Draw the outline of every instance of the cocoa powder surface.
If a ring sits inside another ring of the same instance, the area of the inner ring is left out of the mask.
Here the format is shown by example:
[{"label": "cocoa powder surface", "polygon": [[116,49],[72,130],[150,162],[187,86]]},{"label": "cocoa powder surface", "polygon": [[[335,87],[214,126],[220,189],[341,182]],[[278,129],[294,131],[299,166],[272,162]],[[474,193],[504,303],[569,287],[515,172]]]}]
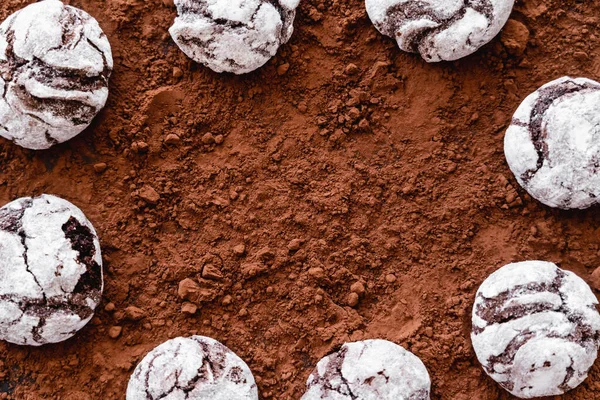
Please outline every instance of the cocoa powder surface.
[{"label": "cocoa powder surface", "polygon": [[[476,359],[469,340],[471,307],[477,287],[488,275],[506,263],[536,258],[551,261],[591,282],[590,275],[600,263],[600,215],[597,207],[584,211],[553,210],[531,199],[519,186],[507,167],[503,153],[503,134],[521,100],[548,81],[566,75],[600,79],[600,4],[596,2],[523,0],[516,3],[509,29],[469,58],[450,63],[426,64],[420,57],[400,51],[392,39],[379,35],[368,19],[362,0],[302,0],[293,36],[272,61],[258,71],[244,76],[220,75],[188,60],[167,34],[176,12],[170,0],[67,0],[97,18],[113,47],[115,63],[107,106],[87,130],[73,140],[42,152],[26,150],[0,139],[0,205],[19,197],[51,193],[79,205],[94,224],[101,239],[105,265],[105,297],[92,322],[72,339],[57,345],[29,348],[0,343],[0,395],[10,399],[123,399],[130,373],[148,351],[170,338],[198,334],[218,339],[246,361],[255,375],[261,399],[300,399],[307,378],[319,359],[349,341],[378,338],[394,341],[421,357],[431,374],[433,400],[501,400],[513,398],[486,376]],[[600,399],[600,363],[594,365],[586,382],[560,399]],[[1,20],[32,1],[4,0],[0,12]]]}]

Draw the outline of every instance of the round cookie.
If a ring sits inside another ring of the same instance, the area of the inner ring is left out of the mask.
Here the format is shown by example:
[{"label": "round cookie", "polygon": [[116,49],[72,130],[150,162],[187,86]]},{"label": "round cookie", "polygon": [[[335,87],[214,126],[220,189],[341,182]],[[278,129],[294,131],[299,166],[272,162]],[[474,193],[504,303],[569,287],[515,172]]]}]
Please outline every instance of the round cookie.
[{"label": "round cookie", "polygon": [[402,50],[409,52],[419,53],[427,62],[452,61],[468,56],[493,39],[507,23],[515,0],[366,0],[367,13],[378,31],[395,39]]},{"label": "round cookie", "polygon": [[270,60],[276,53],[279,47],[289,40],[293,32],[293,24],[297,7],[300,0],[175,0],[178,15],[169,31],[172,37],[181,50],[190,58],[209,67],[216,72],[227,72],[242,74],[256,70]]},{"label": "round cookie", "polygon": [[99,240],[93,227],[80,209],[67,201],[51,195],[43,195],[36,198],[20,198],[0,208],[0,339],[16,344],[38,346],[47,343],[57,343],[70,338],[92,318],[95,308],[100,302],[103,288],[102,263]]},{"label": "round cookie", "polygon": [[23,147],[36,150],[47,149],[55,144],[65,142],[83,131],[105,104],[108,96],[108,82],[113,66],[110,44],[95,19],[83,11],[55,0],[47,0],[31,4],[8,17],[0,26],[0,135]]},{"label": "round cookie", "polygon": [[552,263],[539,261],[528,261],[506,265],[490,275],[483,283],[477,292],[472,315],[473,323],[471,337],[475,352],[486,373],[512,394],[521,398],[528,398],[559,395],[578,386],[587,376],[587,372],[595,361],[600,340],[600,316],[595,307],[598,303],[589,286],[572,272],[562,270]]},{"label": "round cookie", "polygon": [[258,400],[258,392],[254,378],[249,368],[243,360],[221,343],[211,338],[200,336],[193,336],[188,338],[179,337],[168,341],[160,345],[147,354],[137,366],[132,375],[129,382],[126,395],[126,400],[177,400],[181,399],[192,400]]},{"label": "round cookie", "polygon": [[585,209],[600,202],[600,112],[600,83],[588,79],[563,77],[546,84],[526,98],[517,110],[505,135],[504,148],[507,163],[521,186],[534,198],[546,205],[564,209]]},{"label": "round cookie", "polygon": [[369,400],[429,400],[431,382],[426,368],[420,359],[400,346],[388,341],[376,339],[344,344],[339,351],[321,359],[307,381],[307,390],[301,400],[350,400],[354,399]]}]

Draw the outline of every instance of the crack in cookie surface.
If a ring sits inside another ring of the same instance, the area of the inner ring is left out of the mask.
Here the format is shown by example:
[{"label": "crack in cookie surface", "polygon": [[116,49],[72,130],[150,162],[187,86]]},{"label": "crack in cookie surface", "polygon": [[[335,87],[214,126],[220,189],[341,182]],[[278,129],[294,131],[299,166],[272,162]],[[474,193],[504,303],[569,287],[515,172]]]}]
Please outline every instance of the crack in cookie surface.
[{"label": "crack in cookie surface", "polygon": [[520,126],[527,126],[530,132],[531,139],[538,155],[537,163],[535,168],[525,171],[521,177],[524,182],[528,182],[542,167],[545,160],[548,160],[550,156],[546,142],[547,132],[543,128],[544,119],[547,111],[555,102],[567,96],[586,90],[600,90],[600,85],[594,85],[588,82],[580,84],[570,80],[552,85],[544,88],[539,91],[538,99],[532,108],[529,123],[518,121],[524,124]]},{"label": "crack in cookie surface", "polygon": [[100,301],[99,294],[94,293],[102,286],[102,268],[95,259],[96,253],[96,249],[95,242],[97,238],[88,227],[82,224],[75,217],[71,216],[67,222],[62,227],[65,237],[71,242],[71,246],[78,254],[77,258],[78,262],[86,267],[86,271],[81,275],[73,291],[74,294],[98,295],[97,301]]},{"label": "crack in cookie surface", "polygon": [[[410,51],[417,53],[421,47],[426,45],[428,38],[448,28],[464,17],[468,9],[474,10],[485,16],[490,23],[494,21],[493,6],[489,0],[466,0],[459,9],[450,16],[446,18],[439,17],[431,5],[424,1],[411,1],[391,6],[386,12],[386,23],[379,24],[382,30],[385,30],[389,36],[395,36],[406,24],[423,19],[434,22],[436,26],[428,27],[418,30],[409,34],[409,38],[403,41],[408,44]],[[427,55],[427,50],[423,52]]]}]

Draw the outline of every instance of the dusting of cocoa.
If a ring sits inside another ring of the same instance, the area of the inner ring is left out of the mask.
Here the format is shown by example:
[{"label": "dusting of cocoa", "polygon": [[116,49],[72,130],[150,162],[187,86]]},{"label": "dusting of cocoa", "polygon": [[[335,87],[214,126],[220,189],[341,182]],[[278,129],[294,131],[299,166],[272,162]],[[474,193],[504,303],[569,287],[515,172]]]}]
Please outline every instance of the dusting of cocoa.
[{"label": "dusting of cocoa", "polygon": [[[507,400],[506,392],[485,375],[470,346],[471,310],[477,286],[493,271],[509,262],[536,259],[558,262],[587,280],[600,262],[598,242],[600,215],[596,209],[567,212],[548,209],[530,198],[515,181],[503,158],[503,135],[516,108],[526,96],[551,79],[566,74],[597,79],[600,68],[600,31],[598,2],[551,2],[528,0],[517,2],[512,29],[473,55],[457,62],[429,65],[418,56],[400,52],[393,40],[378,34],[367,18],[362,0],[335,1],[301,0],[292,38],[266,66],[246,76],[218,75],[186,58],[166,32],[177,14],[171,1],[113,0],[70,0],[96,18],[112,43],[115,63],[107,106],[84,133],[45,152],[32,152],[0,139],[0,205],[19,197],[51,193],[75,202],[89,217],[100,236],[105,269],[104,303],[88,326],[67,342],[34,350],[0,343],[0,394],[12,399],[122,399],[132,370],[148,351],[170,338],[198,334],[216,338],[244,359],[253,371],[262,399],[299,399],[318,360],[347,342],[379,337],[400,344],[421,358],[432,376],[432,400]],[[585,400],[600,397],[600,366],[593,367],[585,383],[567,395],[570,400]],[[0,9],[0,20],[31,1],[5,0]],[[179,284],[186,279],[185,296],[178,295]]]}]

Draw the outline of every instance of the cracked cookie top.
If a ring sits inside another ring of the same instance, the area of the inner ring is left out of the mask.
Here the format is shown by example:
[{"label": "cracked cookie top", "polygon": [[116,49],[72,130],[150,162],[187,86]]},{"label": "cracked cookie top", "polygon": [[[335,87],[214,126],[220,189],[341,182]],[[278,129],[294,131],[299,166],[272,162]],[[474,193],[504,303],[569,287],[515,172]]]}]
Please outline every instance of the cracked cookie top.
[{"label": "cracked cookie top", "polygon": [[429,375],[422,361],[412,353],[393,343],[385,340],[366,340],[362,341],[344,344],[339,351],[321,359],[307,381],[307,390],[301,400],[383,400],[387,399],[400,400],[429,400],[431,383]]},{"label": "cracked cookie top", "polygon": [[36,150],[45,149],[73,138],[87,127],[95,116],[105,105],[108,95],[108,82],[113,66],[110,44],[95,19],[82,10],[63,4],[57,0],[46,0],[29,5],[9,16],[0,26],[0,135],[23,147]]},{"label": "cracked cookie top", "polygon": [[475,352],[486,373],[512,394],[521,398],[559,395],[579,385],[587,376],[587,372],[595,361],[600,340],[600,314],[596,311],[597,300],[588,285],[574,273],[560,269],[554,263],[539,261],[527,261],[507,265],[496,271],[485,280],[477,292],[472,314],[473,321],[471,338]]},{"label": "cracked cookie top", "polygon": [[101,252],[98,238],[93,227],[81,210],[65,200],[48,194],[35,198],[20,198],[0,208],[0,339],[16,344],[38,346],[43,344],[60,342],[70,338],[92,318],[94,310],[101,300],[103,285]]},{"label": "cracked cookie top", "polygon": [[428,62],[451,61],[468,56],[493,39],[500,31],[508,19],[515,0],[366,0],[367,13],[375,26],[381,33],[395,39],[403,51],[418,53]]},{"label": "cracked cookie top", "polygon": [[194,60],[207,66],[216,72],[229,72],[237,74],[244,74],[255,70],[262,66],[274,56],[280,46],[288,41],[293,33],[293,24],[299,0],[175,0],[178,15],[169,31],[175,42],[186,55]]},{"label": "cracked cookie top", "polygon": [[137,366],[132,375],[129,382],[126,395],[126,400],[258,400],[257,387],[253,376],[249,368],[243,360],[221,343],[211,338],[200,336],[193,336],[188,338],[180,337],[168,341],[151,350]]},{"label": "cracked cookie top", "polygon": [[519,183],[532,197],[549,206],[565,209],[585,209],[600,202],[600,83],[588,79],[563,77],[545,85],[527,97],[518,108],[506,133],[504,143],[504,149],[507,162]]}]

